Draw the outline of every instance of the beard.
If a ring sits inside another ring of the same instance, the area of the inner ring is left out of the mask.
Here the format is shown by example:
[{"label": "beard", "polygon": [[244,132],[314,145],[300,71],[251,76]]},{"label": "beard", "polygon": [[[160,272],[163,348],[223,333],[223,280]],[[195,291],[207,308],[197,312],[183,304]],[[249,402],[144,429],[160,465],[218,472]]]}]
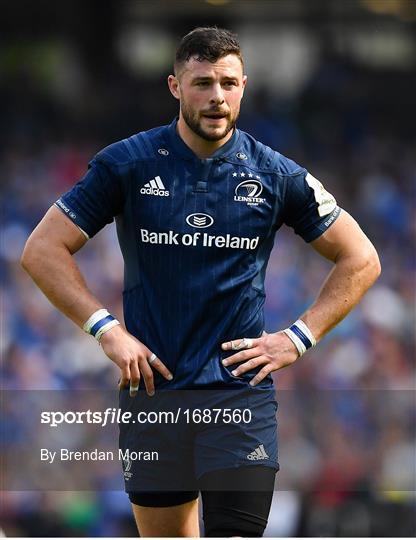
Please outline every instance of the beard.
[{"label": "beard", "polygon": [[[235,127],[239,114],[239,110],[237,110],[235,114],[228,113],[224,118],[226,118],[226,126],[220,130],[222,131],[209,131],[203,128],[202,121],[203,116],[189,108],[183,101],[181,104],[181,111],[185,122],[193,132],[206,141],[217,141],[223,139]],[[205,112],[205,114],[222,112],[217,109],[213,109]]]}]

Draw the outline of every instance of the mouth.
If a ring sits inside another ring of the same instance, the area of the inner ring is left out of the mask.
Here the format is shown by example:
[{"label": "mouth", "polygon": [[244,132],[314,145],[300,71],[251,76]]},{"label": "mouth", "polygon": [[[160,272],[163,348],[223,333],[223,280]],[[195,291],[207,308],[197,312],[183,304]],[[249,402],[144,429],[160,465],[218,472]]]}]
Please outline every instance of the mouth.
[{"label": "mouth", "polygon": [[227,115],[226,113],[216,112],[206,112],[208,113],[203,113],[203,116],[211,120],[220,120],[227,117]]}]

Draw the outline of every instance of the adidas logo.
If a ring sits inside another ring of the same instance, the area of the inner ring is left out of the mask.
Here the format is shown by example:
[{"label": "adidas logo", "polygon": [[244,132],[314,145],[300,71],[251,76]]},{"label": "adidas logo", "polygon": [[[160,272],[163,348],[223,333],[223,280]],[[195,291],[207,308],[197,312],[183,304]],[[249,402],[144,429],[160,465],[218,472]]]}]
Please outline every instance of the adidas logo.
[{"label": "adidas logo", "polygon": [[269,457],[264,448],[263,444],[259,445],[254,451],[247,455],[248,460],[262,460],[269,459]]},{"label": "adidas logo", "polygon": [[157,176],[151,180],[143,186],[140,190],[140,194],[145,194],[159,196],[169,196],[170,194],[168,190],[167,191],[160,177],[161,176]]}]

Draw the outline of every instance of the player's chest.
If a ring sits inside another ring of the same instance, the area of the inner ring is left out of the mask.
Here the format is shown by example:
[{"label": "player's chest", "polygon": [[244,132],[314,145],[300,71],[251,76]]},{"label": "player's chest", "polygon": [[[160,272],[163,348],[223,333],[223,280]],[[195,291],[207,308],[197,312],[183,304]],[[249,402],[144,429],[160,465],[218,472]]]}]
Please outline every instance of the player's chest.
[{"label": "player's chest", "polygon": [[173,230],[179,233],[183,233],[201,230],[218,234],[233,234],[250,236],[257,235],[264,237],[269,233],[275,215],[276,195],[272,177],[243,164],[235,164],[219,159],[206,159],[195,163],[171,160],[152,162],[142,166],[131,179],[129,208],[131,208],[134,225],[148,230],[161,231]]}]

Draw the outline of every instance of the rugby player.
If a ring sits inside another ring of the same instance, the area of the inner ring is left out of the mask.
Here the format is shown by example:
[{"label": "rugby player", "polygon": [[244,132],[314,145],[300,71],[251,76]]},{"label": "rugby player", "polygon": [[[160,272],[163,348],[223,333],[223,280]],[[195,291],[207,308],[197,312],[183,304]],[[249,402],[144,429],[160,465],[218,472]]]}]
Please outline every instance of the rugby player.
[{"label": "rugby player", "polygon": [[[247,81],[237,36],[225,29],[198,27],[182,38],[176,53],[173,75],[168,78],[169,90],[179,102],[179,116],[171,124],[142,132],[106,147],[93,158],[84,177],[51,207],[28,240],[21,260],[24,268],[58,309],[99,341],[105,354],[121,369],[120,403],[123,410],[151,410],[166,390],[213,390],[206,401],[210,407],[231,408],[247,405],[253,413],[253,422],[149,427],[130,425],[121,427],[120,448],[133,450],[158,449],[162,461],[150,467],[137,463],[124,463],[125,482],[141,536],[199,536],[197,495],[201,491],[206,536],[262,536],[268,517],[277,468],[276,405],[271,373],[292,364],[347,315],[381,273],[376,250],[352,217],[338,206],[334,198],[309,171],[235,127]],[[314,303],[286,329],[267,334],[263,331],[264,277],[276,230],[286,223],[321,255],[334,263]],[[125,266],[124,301],[124,328],[90,291],[72,256],[96,233],[115,218]],[[168,476],[173,483],[165,489],[156,488]]]}]

